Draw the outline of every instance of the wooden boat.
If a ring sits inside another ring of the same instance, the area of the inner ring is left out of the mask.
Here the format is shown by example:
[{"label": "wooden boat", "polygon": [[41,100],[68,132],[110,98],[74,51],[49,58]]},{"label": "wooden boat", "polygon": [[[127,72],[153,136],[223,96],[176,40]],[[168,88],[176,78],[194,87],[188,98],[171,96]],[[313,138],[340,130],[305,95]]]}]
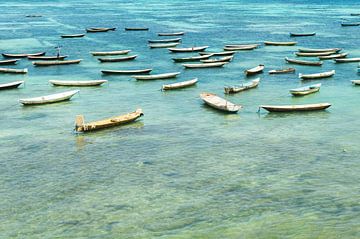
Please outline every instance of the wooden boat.
[{"label": "wooden boat", "polygon": [[149,29],[150,28],[142,27],[127,27],[126,26],[125,31],[148,31]]},{"label": "wooden boat", "polygon": [[24,74],[28,73],[28,69],[27,68],[23,69],[19,69],[7,68],[0,68],[0,73],[18,74]]},{"label": "wooden boat", "polygon": [[186,62],[197,61],[205,59],[207,59],[212,56],[211,54],[207,54],[207,55],[194,56],[190,57],[180,58],[172,58],[174,62]]},{"label": "wooden boat", "polygon": [[242,107],[242,106],[234,104],[212,93],[201,93],[200,96],[201,99],[208,105],[216,109],[227,112],[231,113],[235,113],[239,111]]},{"label": "wooden boat", "polygon": [[337,63],[341,63],[356,62],[360,62],[360,58],[342,58],[344,59],[340,58],[337,58],[333,60]]},{"label": "wooden boat", "polygon": [[74,86],[81,87],[94,86],[98,86],[102,84],[107,82],[107,80],[83,80],[79,81],[69,80],[49,80],[49,82],[55,86]]},{"label": "wooden boat", "polygon": [[205,49],[209,47],[207,46],[198,46],[200,47],[196,47],[182,48],[168,48],[168,50],[175,53],[180,52],[194,52],[207,50]]},{"label": "wooden boat", "polygon": [[337,52],[333,51],[329,51],[331,52],[309,52],[311,53],[305,52],[298,52],[294,53],[298,56],[303,57],[313,57],[326,56],[331,55]]},{"label": "wooden boat", "polygon": [[351,80],[351,82],[355,85],[360,85],[360,80]]},{"label": "wooden boat", "polygon": [[16,82],[12,82],[0,84],[0,90],[3,90],[16,88],[25,82],[23,81],[14,81]]},{"label": "wooden boat", "polygon": [[334,54],[326,56],[319,56],[318,58],[321,60],[327,60],[331,59],[344,58],[349,54],[347,53],[341,53],[339,54]]},{"label": "wooden boat", "polygon": [[12,59],[10,60],[2,60],[0,61],[0,65],[11,65],[16,64],[19,59]]},{"label": "wooden boat", "polygon": [[153,70],[151,69],[140,69],[138,70],[102,70],[100,71],[104,74],[118,74],[122,75],[137,74],[147,74],[151,72]]},{"label": "wooden boat", "polygon": [[204,55],[219,56],[228,56],[233,55],[237,52],[235,51],[224,51],[222,52],[199,52],[199,55]]},{"label": "wooden boat", "polygon": [[162,90],[172,90],[176,89],[183,88],[195,85],[198,81],[198,80],[199,79],[196,78],[186,81],[179,82],[171,84],[164,85],[162,86]]},{"label": "wooden boat", "polygon": [[186,33],[184,32],[176,32],[170,33],[172,32],[168,33],[158,33],[158,36],[178,36],[183,35]]},{"label": "wooden boat", "polygon": [[218,67],[222,67],[229,62],[217,62],[215,63],[203,63],[187,64],[181,64],[186,68],[209,68]]},{"label": "wooden boat", "polygon": [[252,75],[257,74],[263,72],[263,71],[265,67],[265,66],[261,64],[259,65],[258,66],[244,71],[245,74],[248,75]]},{"label": "wooden boat", "polygon": [[116,30],[116,27],[112,28],[88,28],[87,27],[86,32],[91,33],[103,32],[114,31]]},{"label": "wooden boat", "polygon": [[255,88],[257,87],[260,81],[260,78],[257,78],[248,83],[245,83],[239,86],[224,87],[224,90],[226,94],[229,94],[236,93],[250,89]]},{"label": "wooden boat", "polygon": [[359,26],[360,24],[360,22],[345,22],[341,23],[341,26],[345,27],[346,26]]},{"label": "wooden boat", "polygon": [[171,73],[156,74],[152,75],[134,75],[130,77],[137,79],[135,80],[153,80],[166,79],[173,78],[177,77],[180,73],[181,72],[175,72]]},{"label": "wooden boat", "polygon": [[246,45],[226,45],[224,48],[225,51],[237,51],[248,50],[252,50],[258,47],[260,45],[258,44],[250,44]]},{"label": "wooden boat", "polygon": [[302,96],[314,93],[319,91],[321,86],[321,83],[317,84],[316,84],[308,86],[300,87],[302,88],[291,89],[290,92],[293,96]]},{"label": "wooden boat", "polygon": [[321,61],[307,61],[301,60],[291,59],[287,57],[284,59],[289,63],[303,65],[316,66],[320,66],[324,63]]},{"label": "wooden boat", "polygon": [[294,105],[261,105],[260,107],[270,112],[295,112],[310,111],[323,110],[331,106],[331,104],[327,103],[316,103],[318,104],[314,104]]},{"label": "wooden boat", "polygon": [[321,49],[305,48],[299,48],[298,51],[301,52],[310,52],[308,53],[313,52],[329,52],[333,51],[338,52],[342,50],[341,48],[329,48]]},{"label": "wooden boat", "polygon": [[38,53],[22,54],[16,54],[2,53],[3,57],[8,58],[25,58],[29,56],[42,56],[46,54],[46,52],[40,52]]},{"label": "wooden boat", "polygon": [[31,18],[35,18],[42,17],[42,15],[27,15],[24,17]]},{"label": "wooden boat", "polygon": [[297,44],[297,42],[276,42],[268,41],[264,41],[265,46],[266,45],[277,46],[293,46]]},{"label": "wooden boat", "polygon": [[67,55],[62,55],[64,56],[28,56],[27,58],[30,60],[62,60],[68,57]]},{"label": "wooden boat", "polygon": [[293,73],[295,72],[295,68],[287,68],[285,69],[271,70],[270,69],[269,74],[280,74]]},{"label": "wooden boat", "polygon": [[35,66],[46,66],[61,65],[78,64],[80,63],[82,59],[79,59],[75,60],[71,60],[55,61],[37,61],[31,63]]},{"label": "wooden boat", "polygon": [[181,40],[181,38],[174,38],[170,39],[163,39],[157,40],[159,39],[155,40],[148,40],[148,43],[167,43],[176,42],[180,42]]},{"label": "wooden boat", "polygon": [[106,62],[119,62],[133,60],[138,56],[136,55],[131,55],[133,56],[129,56],[117,58],[98,58],[99,61],[103,63]]},{"label": "wooden boat", "polygon": [[314,79],[325,78],[333,76],[335,74],[335,70],[333,70],[331,71],[325,72],[313,74],[301,74],[300,72],[299,77],[299,78],[304,79]]},{"label": "wooden boat", "polygon": [[121,50],[119,51],[100,52],[89,52],[94,56],[103,56],[116,55],[120,55],[127,54],[132,50]]},{"label": "wooden boat", "polygon": [[65,35],[61,35],[61,38],[80,38],[85,36],[85,34],[69,34]]},{"label": "wooden boat", "polygon": [[25,105],[33,105],[44,104],[55,103],[68,100],[77,93],[80,91],[78,90],[71,90],[73,91],[68,91],[60,93],[49,95],[31,98],[21,99],[20,98],[19,102]]},{"label": "wooden boat", "polygon": [[294,33],[290,32],[290,36],[293,37],[301,37],[308,36],[312,36],[316,35],[316,32],[306,33]]},{"label": "wooden boat", "polygon": [[211,63],[224,62],[228,62],[232,60],[233,59],[233,55],[229,56],[227,56],[219,58],[204,60],[200,60],[201,62],[206,63]]},{"label": "wooden boat", "polygon": [[88,123],[85,123],[84,118],[84,116],[80,115],[76,116],[75,125],[75,131],[78,132],[84,132],[93,131],[101,129],[113,127],[126,124],[134,121],[143,116],[143,113],[141,109],[138,109],[134,112],[123,115],[113,117],[106,119],[101,120]]},{"label": "wooden boat", "polygon": [[351,13],[350,16],[360,16],[360,13]]},{"label": "wooden boat", "polygon": [[174,47],[180,44],[179,42],[174,42],[176,43],[157,43],[149,44],[149,47],[152,48],[163,48]]}]

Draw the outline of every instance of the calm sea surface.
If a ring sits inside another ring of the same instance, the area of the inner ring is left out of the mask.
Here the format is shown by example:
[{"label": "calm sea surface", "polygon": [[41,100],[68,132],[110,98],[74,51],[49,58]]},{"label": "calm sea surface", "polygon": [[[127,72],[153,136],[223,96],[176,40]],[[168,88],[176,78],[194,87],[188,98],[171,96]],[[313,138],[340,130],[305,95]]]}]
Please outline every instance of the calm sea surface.
[{"label": "calm sea surface", "polygon": [[[342,18],[360,22],[360,17],[350,17],[350,13],[360,12],[358,1],[223,1],[117,1],[113,0],[53,1],[14,1],[0,2],[0,52],[16,53],[46,51],[48,55],[55,55],[55,46],[61,45],[63,54],[69,55],[69,59],[84,59],[79,65],[39,68],[35,68],[24,58],[16,67],[30,69],[27,75],[0,75],[0,83],[25,79],[26,85],[17,90],[0,91],[0,238],[360,238],[360,138],[359,133],[360,103],[360,87],[351,86],[350,80],[357,79],[357,63],[341,64],[326,61],[322,67],[295,66],[298,73],[314,73],[335,69],[335,77],[312,82],[323,84],[320,93],[300,98],[290,97],[288,90],[302,85],[296,74],[276,75],[261,74],[261,85],[256,89],[225,98],[244,107],[237,115],[227,115],[205,106],[199,98],[200,92],[209,91],[223,96],[223,86],[250,81],[244,77],[243,71],[262,63],[267,70],[292,66],[284,63],[284,56],[294,57],[293,52],[299,47],[325,48],[340,47],[352,57],[360,57],[360,27],[340,27]],[[185,31],[181,47],[209,45],[209,51],[220,51],[223,45],[231,43],[250,43],[267,40],[274,41],[290,41],[289,32],[316,32],[317,36],[298,38],[298,47],[261,47],[253,51],[237,53],[232,63],[218,69],[184,70],[181,64],[174,64],[170,58],[185,55],[171,54],[165,49],[148,49],[147,39],[157,39],[156,32]],[[109,83],[100,87],[85,88],[69,102],[33,107],[24,107],[18,103],[18,99],[65,91],[70,88],[50,86],[48,79],[80,80],[105,78]],[[146,115],[134,124],[93,133],[77,135],[73,133],[75,116],[82,113],[88,121],[130,112],[140,106]],[[173,80],[142,82],[131,80],[129,76],[101,76],[100,69],[153,68],[153,73],[181,71],[181,75]],[[297,104],[327,102],[334,104],[327,111],[301,114],[280,114],[256,113],[260,104]],[[101,64],[88,52],[129,49],[139,56],[135,61]],[[197,86],[177,91],[163,92],[159,90],[162,84],[185,80],[199,77]],[[82,33],[86,27],[109,27],[119,27],[115,32],[90,34],[78,39],[61,39],[59,35]],[[125,32],[123,27],[145,27],[151,28],[148,32]],[[42,14],[42,18],[24,18],[28,14]]]}]

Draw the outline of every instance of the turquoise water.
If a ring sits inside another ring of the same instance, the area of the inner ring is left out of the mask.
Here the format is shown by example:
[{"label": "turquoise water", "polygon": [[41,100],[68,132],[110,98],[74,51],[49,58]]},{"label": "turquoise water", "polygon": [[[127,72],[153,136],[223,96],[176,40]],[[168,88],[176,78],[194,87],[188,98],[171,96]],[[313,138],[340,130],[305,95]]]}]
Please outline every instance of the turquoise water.
[{"label": "turquoise water", "polygon": [[[47,51],[49,56],[55,54],[55,45],[63,45],[62,53],[70,55],[69,59],[84,58],[80,65],[45,68],[35,68],[26,60],[21,60],[18,68],[29,67],[29,74],[22,76],[0,75],[0,83],[21,79],[27,81],[24,88],[0,92],[0,156],[0,238],[360,238],[359,170],[360,138],[358,132],[360,89],[351,85],[349,80],[358,79],[356,69],[357,63],[337,64],[327,61],[321,68],[315,67],[295,66],[298,73],[313,73],[335,69],[337,74],[332,78],[313,82],[323,84],[320,93],[301,98],[292,98],[288,93],[289,89],[302,85],[296,75],[261,75],[261,83],[256,89],[225,98],[244,107],[237,115],[227,115],[204,106],[198,96],[203,90],[223,95],[223,86],[245,82],[243,70],[264,63],[267,70],[289,66],[283,60],[299,47],[341,47],[353,57],[359,57],[360,32],[358,27],[341,28],[341,18],[360,20],[348,15],[358,10],[360,5],[353,1],[279,1],[271,3],[264,1],[102,1],[77,1],[1,1],[0,6],[0,51],[13,53]],[[237,53],[232,63],[220,69],[184,70],[180,64],[174,64],[170,59],[174,56],[165,49],[148,49],[147,39],[156,39],[156,32],[187,31],[181,46],[210,45],[209,51],[219,51],[225,44],[265,41],[289,41],[288,32],[318,32],[316,37],[297,38],[298,47],[262,47],[253,51]],[[51,79],[101,79],[106,79],[110,82],[102,87],[85,88],[69,102],[33,107],[23,107],[17,101],[21,98],[44,95],[64,91],[69,88],[53,87],[47,81]],[[88,121],[133,111],[140,106],[146,115],[138,122],[122,127],[89,134],[76,135],[72,132],[75,116],[82,113]],[[131,68],[153,68],[154,73],[182,71],[177,80],[137,82],[126,76],[101,76],[100,69]],[[259,104],[299,104],[329,102],[334,105],[326,111],[300,114],[256,114]],[[100,64],[88,51],[131,49],[139,57],[133,62]],[[60,39],[60,34],[75,34],[90,26],[119,27],[115,32],[91,34],[79,39]],[[170,92],[159,91],[162,84],[193,78],[198,76],[199,82],[196,87]],[[150,32],[126,32],[122,29],[129,26],[150,28]],[[43,18],[24,18],[28,14],[42,14]]]}]

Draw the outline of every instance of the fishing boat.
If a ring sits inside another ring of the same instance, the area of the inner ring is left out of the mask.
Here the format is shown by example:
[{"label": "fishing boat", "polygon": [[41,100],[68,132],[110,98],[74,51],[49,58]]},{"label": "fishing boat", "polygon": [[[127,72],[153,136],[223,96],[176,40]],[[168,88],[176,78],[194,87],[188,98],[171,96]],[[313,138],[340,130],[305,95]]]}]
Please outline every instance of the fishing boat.
[{"label": "fishing boat", "polygon": [[234,104],[212,93],[201,93],[200,96],[201,99],[208,105],[216,109],[227,112],[231,113],[235,113],[239,111],[242,107],[242,106]]},{"label": "fishing boat", "polygon": [[122,55],[127,54],[132,50],[119,50],[121,51],[116,51],[100,52],[89,52],[94,56],[101,56],[116,55]]},{"label": "fishing boat", "polygon": [[168,33],[158,33],[158,36],[178,36],[183,35],[186,33],[184,32],[171,32],[173,33],[170,32]]},{"label": "fishing boat", "polygon": [[229,62],[233,59],[233,55],[229,56],[227,56],[219,58],[211,59],[204,60],[200,60],[201,62],[206,63],[210,63],[225,62]]},{"label": "fishing boat", "polygon": [[170,73],[157,74],[151,75],[134,75],[130,77],[137,79],[135,80],[155,80],[166,79],[173,78],[177,77],[180,73],[181,72],[174,72]]},{"label": "fishing boat", "polygon": [[155,40],[148,40],[148,43],[167,43],[176,42],[180,42],[181,40],[181,38],[174,38],[170,39],[163,39],[157,40],[159,39]]},{"label": "fishing boat", "polygon": [[297,42],[292,42],[294,41],[290,42],[276,42],[268,41],[264,41],[265,46],[266,45],[277,46],[293,46],[297,44]]},{"label": "fishing boat", "polygon": [[316,35],[316,32],[304,33],[294,33],[290,32],[290,36],[293,37],[299,37],[312,36]]},{"label": "fishing boat", "polygon": [[294,68],[288,68],[284,69],[279,69],[271,70],[270,69],[269,74],[283,74],[290,73],[294,73],[296,69]]},{"label": "fishing boat", "polygon": [[331,55],[337,52],[333,51],[329,51],[331,52],[309,52],[311,53],[305,52],[298,52],[294,53],[298,56],[303,57],[313,57],[326,56]]},{"label": "fishing boat", "polygon": [[194,56],[182,58],[172,58],[174,62],[186,62],[197,61],[210,58],[212,56],[211,54],[207,54],[207,55]]},{"label": "fishing boat", "polygon": [[319,91],[321,86],[321,83],[317,84],[302,87],[294,89],[291,89],[290,92],[293,96],[302,96],[314,93]]},{"label": "fishing boat", "polygon": [[349,26],[359,26],[360,24],[360,22],[342,22],[341,25],[342,26],[344,27]]},{"label": "fishing boat", "polygon": [[60,93],[43,96],[31,98],[21,99],[20,98],[19,102],[25,105],[33,105],[44,104],[55,103],[63,101],[70,100],[70,98],[79,92],[79,90],[71,90],[73,91],[68,91]]},{"label": "fishing boat", "polygon": [[165,48],[174,47],[180,44],[179,42],[174,42],[176,43],[157,43],[149,44],[149,47],[152,48]]},{"label": "fishing boat", "polygon": [[23,69],[19,69],[7,68],[0,68],[0,73],[18,74],[24,74],[28,73],[28,69],[27,68]]},{"label": "fishing boat", "polygon": [[142,109],[138,109],[134,112],[123,115],[113,117],[106,119],[101,120],[88,123],[85,123],[84,116],[80,115],[76,116],[75,125],[75,131],[78,132],[84,132],[100,130],[101,129],[113,127],[121,125],[127,124],[136,120],[142,116],[144,115]]},{"label": "fishing boat", "polygon": [[142,27],[127,27],[126,26],[125,31],[148,31],[149,29],[150,28]]},{"label": "fishing boat", "polygon": [[311,111],[322,110],[326,109],[332,105],[329,103],[316,103],[318,104],[314,104],[294,105],[261,105],[260,107],[270,112],[294,112]]},{"label": "fishing boat", "polygon": [[350,16],[360,16],[360,13],[351,13]]},{"label": "fishing boat", "polygon": [[102,70],[100,71],[104,74],[114,74],[121,75],[138,74],[147,74],[151,72],[153,70],[151,69],[139,69],[137,70]]},{"label": "fishing boat", "polygon": [[12,65],[18,63],[16,62],[20,60],[18,59],[12,59],[10,60],[2,60],[0,61],[0,65]]},{"label": "fishing boat", "polygon": [[224,51],[222,52],[199,52],[199,55],[204,55],[219,56],[230,56],[235,54],[237,52],[235,51]]},{"label": "fishing boat", "polygon": [[62,55],[64,56],[28,56],[27,58],[30,60],[62,60],[68,57],[67,55]]},{"label": "fishing boat", "polygon": [[78,64],[80,63],[82,59],[78,59],[74,60],[70,60],[56,61],[37,61],[31,63],[35,66],[45,66],[62,65]]},{"label": "fishing boat", "polygon": [[107,82],[107,80],[83,80],[79,81],[69,80],[49,80],[49,83],[53,84],[55,86],[74,86],[81,87],[94,86],[98,86],[102,84]]},{"label": "fishing boat", "polygon": [[97,28],[91,27],[93,28],[88,28],[87,27],[86,32],[91,33],[103,32],[114,31],[116,30],[116,27],[110,28]]},{"label": "fishing boat", "polygon": [[291,59],[287,57],[284,59],[289,63],[303,65],[316,66],[320,66],[324,63],[321,61],[307,61],[301,60]]},{"label": "fishing boat", "polygon": [[131,56],[122,57],[116,58],[98,58],[99,61],[103,63],[106,62],[119,62],[133,60],[137,57],[137,55],[133,55]]},{"label": "fishing boat", "polygon": [[299,48],[298,51],[301,52],[310,52],[308,53],[313,52],[330,52],[335,51],[333,52],[338,52],[342,50],[341,48],[328,48],[322,49],[306,48]]},{"label": "fishing boat", "polygon": [[22,54],[16,54],[2,53],[2,56],[6,58],[25,58],[29,56],[42,56],[46,54],[46,52],[40,52],[38,53]]},{"label": "fishing boat", "polygon": [[22,83],[23,85],[24,81],[16,81],[12,82],[0,84],[0,90],[4,90],[9,89],[18,88]]},{"label": "fishing boat", "polygon": [[65,35],[61,35],[61,38],[80,38],[85,36],[85,34],[69,34]]},{"label": "fishing boat", "polygon": [[325,72],[313,74],[301,74],[300,72],[299,77],[299,78],[304,79],[315,79],[331,77],[331,76],[335,75],[335,70],[333,70],[331,71]]},{"label": "fishing boat", "polygon": [[35,18],[42,17],[42,15],[27,15],[24,17],[31,18]]},{"label": "fishing boat", "polygon": [[348,53],[341,53],[339,54],[334,54],[326,56],[319,56],[318,58],[321,60],[327,60],[332,59],[343,58],[347,57]]},{"label": "fishing boat", "polygon": [[360,85],[360,80],[351,80],[351,82],[355,85]]},{"label": "fishing boat", "polygon": [[207,50],[205,49],[209,47],[207,46],[197,46],[199,47],[195,47],[181,48],[168,48],[168,50],[175,53],[180,52],[194,52]]},{"label": "fishing boat", "polygon": [[181,64],[186,68],[209,68],[218,67],[222,67],[229,62],[217,62],[215,63],[202,63],[186,64]]},{"label": "fishing boat", "polygon": [[171,90],[183,88],[195,85],[198,81],[198,80],[199,79],[195,78],[187,81],[178,82],[171,84],[167,84],[162,86],[162,90]]},{"label": "fishing boat", "polygon": [[244,71],[245,74],[248,75],[252,75],[257,74],[263,72],[263,71],[265,67],[265,66],[261,64],[255,67]]},{"label": "fishing boat", "polygon": [[260,78],[257,78],[248,83],[244,83],[244,84],[238,86],[224,87],[224,90],[226,94],[229,94],[241,92],[249,89],[256,88],[258,85],[260,81]]},{"label": "fishing boat", "polygon": [[228,45],[224,47],[224,50],[227,51],[239,51],[248,50],[252,50],[258,47],[260,45],[258,44],[250,44],[248,45]]},{"label": "fishing boat", "polygon": [[360,62],[360,58],[342,58],[344,59],[340,58],[337,58],[333,60],[337,63],[343,63],[356,62]]}]

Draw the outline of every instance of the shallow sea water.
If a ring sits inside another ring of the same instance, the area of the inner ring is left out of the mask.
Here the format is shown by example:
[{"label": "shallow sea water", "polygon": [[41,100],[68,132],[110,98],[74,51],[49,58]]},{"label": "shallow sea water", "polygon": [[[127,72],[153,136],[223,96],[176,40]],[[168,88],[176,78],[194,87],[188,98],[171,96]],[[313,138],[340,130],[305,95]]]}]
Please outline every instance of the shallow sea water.
[{"label": "shallow sea water", "polygon": [[[0,238],[360,238],[360,232],[359,119],[360,87],[351,86],[350,81],[358,78],[356,71],[357,63],[341,64],[326,61],[322,67],[295,66],[298,73],[313,73],[335,69],[337,74],[331,78],[312,82],[324,84],[319,93],[300,98],[290,97],[288,90],[302,85],[296,74],[274,76],[263,73],[258,89],[224,97],[244,106],[237,115],[227,115],[205,106],[198,97],[203,90],[223,95],[223,86],[245,82],[243,70],[264,63],[267,70],[289,66],[282,60],[300,47],[341,47],[353,57],[360,56],[359,27],[340,27],[341,18],[359,21],[359,17],[349,17],[360,5],[355,1],[203,1],[82,1],[1,1],[0,6],[0,51],[12,53],[46,51],[53,56],[57,44],[62,45],[62,53],[70,55],[69,59],[83,58],[80,65],[43,68],[34,68],[28,60],[21,60],[17,67],[29,67],[29,74],[22,76],[0,75],[0,82],[24,79],[27,83],[18,90],[0,91],[0,219]],[[233,61],[221,69],[184,70],[182,66],[170,60],[181,55],[168,53],[166,49],[148,49],[147,39],[156,39],[156,32],[185,31],[182,46],[209,45],[209,51],[219,51],[224,44],[266,41],[290,41],[289,31],[318,32],[315,37],[296,38],[298,47],[262,47],[253,51],[237,53]],[[51,79],[100,79],[107,79],[110,83],[94,88],[85,88],[69,102],[33,107],[23,107],[17,101],[21,98],[44,95],[69,90],[63,87],[53,87],[47,81]],[[145,115],[140,121],[129,125],[88,134],[75,135],[72,131],[76,114],[84,114],[87,122],[132,111],[141,106]],[[154,73],[182,71],[177,80],[137,82],[126,76],[101,76],[100,69],[144,68],[151,67]],[[334,104],[327,111],[301,114],[280,114],[256,113],[260,104],[298,104],[328,102]],[[139,58],[131,62],[100,64],[88,51],[131,49]],[[90,26],[115,26],[119,29],[114,32],[94,34],[78,39],[61,39],[59,35],[80,33]],[[200,78],[197,86],[177,91],[163,92],[159,90],[162,84],[193,78]],[[149,32],[125,32],[123,27],[144,26],[151,28]],[[43,18],[24,18],[28,14],[42,14]]]}]

